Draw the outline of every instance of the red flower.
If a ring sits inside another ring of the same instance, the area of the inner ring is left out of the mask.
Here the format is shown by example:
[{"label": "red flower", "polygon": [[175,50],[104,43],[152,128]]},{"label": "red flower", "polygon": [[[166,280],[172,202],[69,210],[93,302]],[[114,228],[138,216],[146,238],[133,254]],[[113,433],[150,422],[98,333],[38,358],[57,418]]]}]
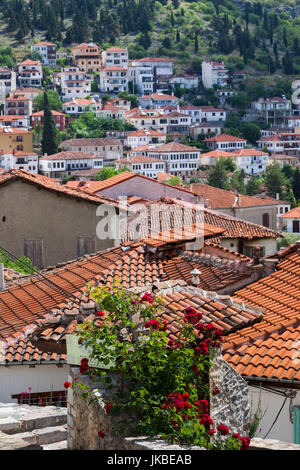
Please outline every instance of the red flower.
[{"label": "red flower", "polygon": [[188,400],[190,397],[191,396],[187,393],[182,393],[182,396],[183,400]]},{"label": "red flower", "polygon": [[220,433],[225,436],[226,435],[229,433],[229,429],[228,426],[224,425],[225,424],[220,424],[217,428]]},{"label": "red flower", "polygon": [[143,301],[147,302],[152,303],[154,302],[154,298],[150,293],[146,292],[142,297],[141,299],[142,303]]},{"label": "red flower", "polygon": [[192,365],[191,368],[197,377],[199,374],[200,376],[201,370],[198,366],[194,365]]},{"label": "red flower", "polygon": [[221,391],[217,386],[213,391],[213,396],[217,395],[217,394],[221,393]]},{"label": "red flower", "polygon": [[240,439],[241,437],[239,433],[236,433],[231,436],[234,438]]},{"label": "red flower", "polygon": [[212,435],[216,433],[217,432],[213,429],[210,429],[208,432],[209,435]]},{"label": "red flower", "polygon": [[203,343],[199,343],[198,347],[195,348],[194,351],[196,355],[204,354],[204,355],[208,353],[208,347],[206,343],[202,342]]},{"label": "red flower", "polygon": [[150,320],[144,324],[145,328],[149,328],[153,330],[158,330],[160,326],[160,324],[158,320]]},{"label": "red flower", "polygon": [[241,442],[242,446],[241,445],[241,450],[245,450],[248,449],[251,441],[252,440],[248,437],[242,437],[240,438]]},{"label": "red flower", "polygon": [[169,346],[173,346],[174,344],[174,340],[173,339],[169,339],[168,344]]},{"label": "red flower", "polygon": [[71,386],[71,383],[67,381],[64,383],[64,388],[67,389]]},{"label": "red flower", "polygon": [[209,414],[205,413],[199,421],[200,424],[203,425],[207,426],[209,424],[213,425],[213,421]]},{"label": "red flower", "polygon": [[105,410],[108,415],[110,410],[110,409],[112,406],[112,404],[111,403],[107,403],[105,407]]},{"label": "red flower", "polygon": [[98,431],[98,436],[102,438],[106,437],[104,436],[106,435],[102,432],[104,431],[99,430],[101,431]]},{"label": "red flower", "polygon": [[80,373],[83,373],[88,371],[89,369],[88,360],[87,358],[83,358],[81,361],[81,365],[79,369]]},{"label": "red flower", "polygon": [[101,311],[98,311],[96,315],[97,317],[101,317],[105,316],[105,312]]}]

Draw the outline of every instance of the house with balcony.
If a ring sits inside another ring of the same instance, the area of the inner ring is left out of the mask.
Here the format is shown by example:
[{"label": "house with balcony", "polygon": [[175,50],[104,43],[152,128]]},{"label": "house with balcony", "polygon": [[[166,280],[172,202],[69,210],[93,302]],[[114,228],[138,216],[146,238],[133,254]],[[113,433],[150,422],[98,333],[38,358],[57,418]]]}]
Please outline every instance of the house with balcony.
[{"label": "house with balcony", "polygon": [[127,134],[126,139],[126,145],[132,149],[147,145],[157,145],[162,144],[166,142],[166,134],[156,130],[150,129],[141,129],[136,131],[133,131]]},{"label": "house with balcony", "polygon": [[121,159],[115,163],[116,169],[118,170],[125,167],[129,169],[131,173],[132,172],[146,176],[152,178],[157,179],[159,172],[165,172],[166,166],[166,162],[160,159],[156,158],[151,158],[147,156],[139,155],[134,156],[128,156],[126,158]]},{"label": "house with balcony", "polygon": [[174,111],[166,115],[167,125],[167,134],[171,134],[175,132],[179,132],[182,134],[189,135],[189,130],[191,123],[191,119],[190,115],[183,113],[185,112]]},{"label": "house with balcony", "polygon": [[180,176],[183,180],[189,177],[196,175],[200,162],[200,150],[197,148],[189,146],[176,142],[169,142],[171,143],[164,144],[154,147],[151,146],[147,152],[148,157],[153,158],[157,158],[166,162],[166,172],[174,176]]},{"label": "house with balcony", "polygon": [[274,97],[270,98],[260,98],[252,103],[252,107],[258,114],[260,119],[264,120],[264,121],[273,126],[280,125],[286,125],[288,121],[288,117],[292,115],[292,101],[283,97]]},{"label": "house with balcony", "polygon": [[39,159],[39,169],[41,174],[48,177],[55,178],[59,178],[64,174],[71,175],[80,170],[99,169],[100,172],[103,167],[103,156],[91,154],[83,152],[69,152],[63,151],[56,154],[45,156]]},{"label": "house with balcony", "polygon": [[15,151],[7,153],[0,153],[0,168],[6,170],[16,169],[19,170],[25,170],[31,173],[36,174],[38,173],[38,162],[39,158],[37,154],[33,152]]},{"label": "house with balcony", "polygon": [[27,59],[22,62],[18,64],[18,81],[20,86],[25,88],[30,87],[41,87],[43,78],[42,63],[39,61],[34,61],[30,59]]},{"label": "house with balcony", "polygon": [[81,70],[88,74],[92,74],[94,73],[99,74],[101,66],[101,54],[99,48],[96,44],[92,43],[83,43],[73,47],[71,50],[71,55],[73,64]]},{"label": "house with balcony", "polygon": [[13,92],[6,98],[4,105],[4,111],[5,115],[22,116],[27,116],[29,120],[29,118],[32,113],[32,101],[29,97],[28,99],[23,93]]},{"label": "house with balcony", "polygon": [[94,112],[96,116],[97,111],[101,109],[101,103],[97,101],[93,98],[89,99],[90,98],[77,98],[70,101],[63,103],[63,112],[68,116],[66,121],[71,122],[79,118],[83,114],[89,110]]},{"label": "house with balcony", "polygon": [[134,87],[137,86],[137,91],[139,95],[148,95],[153,93],[154,89],[154,70],[152,64],[145,64],[141,62],[137,61],[132,61],[128,67],[128,78],[132,83]]},{"label": "house with balcony", "polygon": [[28,130],[29,124],[29,119],[27,116],[9,115],[0,115],[0,126],[3,127],[22,128],[26,130]]},{"label": "house with balcony", "polygon": [[220,62],[214,61],[202,61],[202,81],[204,88],[212,88],[216,85],[223,87],[227,87],[228,73],[228,69],[224,65],[224,61]]},{"label": "house with balcony", "polygon": [[57,45],[54,43],[46,41],[42,41],[31,45],[31,52],[35,52],[34,51],[38,52],[41,56],[42,63],[45,65],[52,65],[52,66],[56,65],[56,53]]},{"label": "house with balcony", "polygon": [[128,69],[124,67],[114,66],[109,66],[111,67],[102,68],[99,73],[100,79],[100,91],[103,93],[118,94],[124,91],[128,91]]},{"label": "house with balcony", "polygon": [[199,77],[195,75],[183,74],[181,75],[174,75],[170,78],[169,83],[175,90],[176,84],[179,88],[191,90],[198,88],[199,84]]},{"label": "house with balcony", "polygon": [[278,153],[296,156],[300,154],[300,133],[285,132],[279,133],[272,136],[260,138],[257,142],[259,149],[266,149],[270,153],[274,153],[274,154]]},{"label": "house with balcony", "polygon": [[9,127],[0,127],[0,153],[5,153],[9,154],[14,152],[19,151],[30,153],[33,151],[33,135],[32,131],[27,131],[29,130],[24,129]]},{"label": "house with balcony", "polygon": [[126,48],[116,47],[112,47],[104,51],[102,51],[102,67],[104,68],[115,67],[124,68],[128,69],[128,51]]},{"label": "house with balcony", "polygon": [[10,93],[11,92],[16,90],[16,72],[7,67],[0,67],[0,100],[3,104],[4,103],[6,95]]},{"label": "house with balcony", "polygon": [[167,134],[168,116],[164,111],[160,109],[153,109],[135,108],[126,113],[126,122],[132,124],[136,129],[141,130],[155,130]]},{"label": "house with balcony", "polygon": [[123,147],[122,143],[119,139],[115,138],[109,138],[83,138],[66,140],[61,143],[61,147],[62,151],[67,152],[82,152],[91,154],[102,157],[104,161],[104,165],[111,165],[111,163],[123,157]]},{"label": "house with balcony", "polygon": [[93,77],[89,75],[75,67],[71,67],[63,70],[62,72],[58,73],[54,79],[54,83],[59,94],[63,102],[67,102],[74,99],[81,98],[85,98],[90,95],[91,91],[91,84]]},{"label": "house with balcony", "polygon": [[139,97],[139,104],[141,107],[148,108],[162,108],[166,106],[175,106],[177,107],[179,105],[180,99],[173,95],[158,92],[148,95],[146,95]]},{"label": "house with balcony", "polygon": [[223,150],[231,152],[237,150],[244,149],[247,144],[247,140],[242,138],[223,133],[217,136],[209,137],[203,141],[207,147],[211,150]]},{"label": "house with balcony", "polygon": [[251,175],[260,175],[264,173],[269,162],[269,157],[268,153],[263,152],[259,150],[253,149],[244,148],[239,150],[232,152],[238,156],[235,158],[235,162],[239,170],[244,170],[246,174]]}]

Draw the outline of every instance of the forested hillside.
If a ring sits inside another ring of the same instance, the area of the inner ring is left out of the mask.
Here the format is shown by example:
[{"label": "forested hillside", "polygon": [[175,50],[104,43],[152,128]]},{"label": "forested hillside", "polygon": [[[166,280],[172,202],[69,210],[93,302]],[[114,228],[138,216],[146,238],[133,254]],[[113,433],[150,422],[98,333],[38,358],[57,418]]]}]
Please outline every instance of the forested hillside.
[{"label": "forested hillside", "polygon": [[284,3],[275,0],[250,2],[235,0],[204,0],[200,1],[160,0],[2,0],[0,4],[0,31],[7,42],[1,46],[12,45],[17,48],[28,48],[33,40],[44,39],[57,42],[62,47],[91,40],[104,47],[115,44],[121,44],[128,47],[131,58],[139,58],[148,55],[153,55],[174,57],[176,63],[190,71],[199,70],[199,64],[204,56],[226,59],[227,64],[237,68],[242,68],[246,65],[251,65],[257,70],[272,73],[277,71],[289,75],[300,73],[300,9],[294,0]]}]

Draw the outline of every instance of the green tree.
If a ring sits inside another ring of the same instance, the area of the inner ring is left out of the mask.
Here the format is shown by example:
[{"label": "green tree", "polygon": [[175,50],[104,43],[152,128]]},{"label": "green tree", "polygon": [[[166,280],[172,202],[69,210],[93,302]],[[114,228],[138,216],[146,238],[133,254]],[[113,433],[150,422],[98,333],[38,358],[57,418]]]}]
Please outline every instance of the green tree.
[{"label": "green tree", "polygon": [[261,130],[259,126],[257,124],[249,122],[242,125],[241,129],[242,135],[249,142],[254,145],[261,137]]},{"label": "green tree", "polygon": [[263,183],[263,180],[259,178],[255,178],[253,177],[249,179],[246,185],[246,194],[250,196],[253,196],[258,194],[261,192],[261,188]]},{"label": "green tree", "polygon": [[283,188],[286,184],[286,180],[280,166],[278,162],[275,161],[268,165],[265,174],[264,182],[268,195],[275,198],[278,193],[281,199],[282,198]]},{"label": "green tree", "polygon": [[223,189],[230,189],[227,173],[224,163],[221,161],[219,159],[213,169],[211,169],[208,178],[208,185]]},{"label": "green tree", "polygon": [[[49,105],[50,109],[58,111],[62,111],[62,103],[57,92],[53,90],[47,90],[47,92],[46,92]],[[36,96],[33,100],[33,107],[34,111],[39,111],[43,109],[44,109],[44,93],[41,92],[40,94]]]},{"label": "green tree", "polygon": [[292,187],[295,198],[297,201],[300,200],[300,168],[298,167],[297,167],[294,172],[292,180]]},{"label": "green tree", "polygon": [[42,146],[42,150],[43,154],[51,155],[58,152],[57,136],[57,132],[55,122],[49,105],[47,93],[45,91],[44,96],[44,105],[43,112],[44,110],[43,127]]},{"label": "green tree", "polygon": [[172,186],[179,186],[181,183],[181,179],[177,176],[173,176],[173,177],[166,181],[166,183]]}]

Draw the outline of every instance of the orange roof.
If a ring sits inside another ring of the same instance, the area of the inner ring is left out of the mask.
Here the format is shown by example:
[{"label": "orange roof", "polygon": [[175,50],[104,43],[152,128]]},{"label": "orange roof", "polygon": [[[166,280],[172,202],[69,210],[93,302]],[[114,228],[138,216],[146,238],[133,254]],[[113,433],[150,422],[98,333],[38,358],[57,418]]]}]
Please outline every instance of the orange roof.
[{"label": "orange roof", "polygon": [[39,61],[34,61],[30,59],[27,59],[22,62],[18,64],[18,66],[29,65],[41,65],[41,62]]},{"label": "orange roof", "polygon": [[240,142],[247,142],[247,140],[245,139],[234,136],[227,134],[220,134],[220,135],[208,138],[203,141],[208,142],[235,142],[233,141]]},{"label": "orange roof", "polygon": [[148,57],[139,59],[135,60],[138,62],[174,62],[174,59],[164,58],[151,57]]},{"label": "orange roof", "polygon": [[300,206],[299,206],[297,207],[296,207],[287,212],[280,216],[280,218],[300,218]]},{"label": "orange roof", "polygon": [[201,154],[201,157],[209,157],[218,158],[222,157],[225,158],[232,157],[236,158],[236,154],[233,152],[228,152],[220,150],[216,150],[203,154]]},{"label": "orange roof", "polygon": [[127,134],[127,137],[138,136],[164,136],[167,135],[158,131],[150,129],[149,130],[141,129],[142,130],[133,131]]},{"label": "orange roof", "polygon": [[[31,117],[45,116],[44,115],[44,110],[43,110],[36,112],[32,114],[31,113]],[[55,110],[51,110],[52,115],[55,116],[65,116],[65,114],[61,112]]]},{"label": "orange roof", "polygon": [[196,183],[192,183],[191,186],[191,190],[196,193],[200,195],[205,199],[208,199],[209,205],[212,209],[248,207],[256,206],[277,205],[280,201],[276,200],[278,199],[268,198],[267,199],[239,194],[236,194],[235,192],[217,188],[206,184]]},{"label": "orange roof", "polygon": [[156,147],[148,150],[151,151],[159,153],[178,152],[191,152],[191,151],[200,153],[200,149],[199,149],[195,147],[189,146],[176,142],[169,142],[169,143],[156,146]]},{"label": "orange roof", "polygon": [[240,156],[266,156],[269,154],[255,149],[238,149],[240,150],[236,150],[232,153],[234,153]]},{"label": "orange roof", "polygon": [[268,276],[236,292],[235,298],[259,308],[264,308],[266,312],[261,323],[228,337],[224,347],[224,359],[230,363],[240,374],[252,379],[264,378],[273,381],[293,381],[299,384],[300,379],[299,358],[300,325],[299,321],[300,303],[300,255],[299,244],[295,244],[283,253],[279,254],[280,262],[277,266],[277,270]]},{"label": "orange roof", "polygon": [[106,204],[111,204],[118,208],[118,203],[112,199],[105,196],[99,196],[90,194],[82,190],[78,190],[74,189],[58,184],[51,178],[44,176],[28,172],[25,170],[16,169],[12,169],[1,173],[0,178],[0,186],[6,184],[10,183],[17,180],[21,180],[30,184],[34,184],[38,186],[47,190],[54,191],[65,195],[70,197],[82,199],[95,204],[105,203]]},{"label": "orange roof", "polygon": [[123,51],[127,51],[127,49],[115,46],[113,47],[112,47],[108,49],[105,51],[103,52],[114,52]]},{"label": "orange roof", "polygon": [[118,162],[123,163],[131,163],[129,164],[136,163],[154,163],[156,162],[166,164],[165,161],[157,158],[152,158],[142,155],[137,155],[127,158],[123,158],[119,160],[118,161]]},{"label": "orange roof", "polygon": [[94,105],[98,104],[100,107],[100,103],[96,103],[93,101],[89,99],[83,98],[77,98],[73,100],[68,102],[63,103],[63,106],[76,105],[84,105],[82,106]]},{"label": "orange roof", "polygon": [[105,158],[98,155],[86,153],[84,152],[65,152],[63,151],[56,154],[54,154],[42,157],[40,160],[46,160],[44,161],[53,160],[67,160],[86,159],[92,159]]},{"label": "orange roof", "polygon": [[21,128],[9,127],[0,127],[0,133],[3,134],[11,134],[9,133],[18,134],[32,134],[32,131],[26,130]]},{"label": "orange roof", "polygon": [[41,41],[43,42],[34,43],[33,46],[46,45],[52,46],[56,46],[56,44],[54,43],[49,42],[45,41]]}]

